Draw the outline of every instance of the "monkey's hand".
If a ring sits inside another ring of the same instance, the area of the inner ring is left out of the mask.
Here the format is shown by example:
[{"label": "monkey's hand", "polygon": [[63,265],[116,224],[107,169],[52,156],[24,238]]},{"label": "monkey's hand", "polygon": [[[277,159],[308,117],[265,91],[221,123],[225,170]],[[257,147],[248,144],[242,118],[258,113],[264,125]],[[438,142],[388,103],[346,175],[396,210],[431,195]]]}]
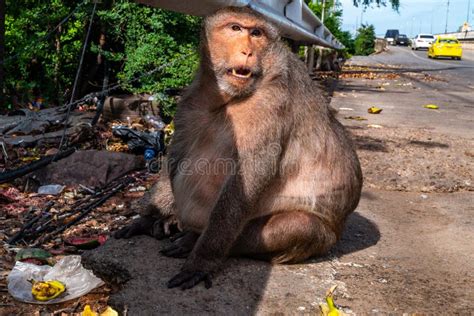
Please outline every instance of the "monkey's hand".
[{"label": "monkey's hand", "polygon": [[185,232],[181,232],[169,238],[173,243],[160,251],[164,256],[176,258],[187,258],[193,249],[196,242],[199,237],[199,234],[189,231]]},{"label": "monkey's hand", "polygon": [[118,239],[124,238],[127,239],[133,236],[138,235],[148,235],[160,240],[170,236],[180,230],[179,224],[174,216],[169,216],[165,218],[156,218],[152,216],[142,216],[125,227],[121,229],[114,234],[114,237]]},{"label": "monkey's hand", "polygon": [[169,280],[167,284],[168,288],[172,288],[179,287],[183,290],[189,289],[195,286],[201,282],[204,282],[204,286],[208,289],[212,286],[212,276],[213,272],[217,271],[220,265],[220,260],[207,260],[195,257],[193,252],[190,256],[179,273]]}]

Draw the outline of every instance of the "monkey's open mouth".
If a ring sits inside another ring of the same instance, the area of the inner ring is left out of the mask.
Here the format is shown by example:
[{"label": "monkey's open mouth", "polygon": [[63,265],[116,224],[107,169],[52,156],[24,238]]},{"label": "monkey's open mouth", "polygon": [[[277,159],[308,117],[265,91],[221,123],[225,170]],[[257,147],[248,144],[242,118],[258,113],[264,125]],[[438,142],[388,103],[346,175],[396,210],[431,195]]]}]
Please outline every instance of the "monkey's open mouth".
[{"label": "monkey's open mouth", "polygon": [[238,78],[245,79],[247,79],[251,77],[252,76],[252,72],[250,69],[246,68],[233,68],[227,72],[231,73],[230,74]]}]

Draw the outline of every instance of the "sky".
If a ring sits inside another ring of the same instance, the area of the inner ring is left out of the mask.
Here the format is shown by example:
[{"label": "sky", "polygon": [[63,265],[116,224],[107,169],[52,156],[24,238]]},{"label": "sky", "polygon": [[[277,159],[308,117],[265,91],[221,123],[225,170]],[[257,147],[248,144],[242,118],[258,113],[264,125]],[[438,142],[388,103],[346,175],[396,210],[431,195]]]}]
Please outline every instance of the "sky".
[{"label": "sky", "polygon": [[[390,5],[378,7],[376,6],[368,7],[364,13],[361,7],[358,8],[353,6],[353,0],[339,0],[342,6],[343,12],[343,30],[355,32],[356,26],[360,26],[361,22],[365,24],[371,24],[375,26],[376,35],[384,36],[387,29],[398,29],[401,34],[405,34],[410,37],[413,37],[420,33],[444,33],[446,24],[447,0],[400,0],[400,7],[398,13],[392,9]],[[469,23],[474,26],[474,0],[455,0],[450,0],[447,30],[454,33],[467,20],[468,4],[470,2],[470,10]]]}]

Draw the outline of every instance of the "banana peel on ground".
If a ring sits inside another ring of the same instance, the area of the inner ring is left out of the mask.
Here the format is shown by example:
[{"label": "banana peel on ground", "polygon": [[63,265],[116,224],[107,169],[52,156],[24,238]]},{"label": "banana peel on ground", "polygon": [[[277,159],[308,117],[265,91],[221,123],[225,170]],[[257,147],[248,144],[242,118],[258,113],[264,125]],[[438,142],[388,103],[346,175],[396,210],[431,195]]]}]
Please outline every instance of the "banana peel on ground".
[{"label": "banana peel on ground", "polygon": [[359,116],[348,116],[343,118],[350,120],[362,121],[367,120],[366,118]]},{"label": "banana peel on ground", "polygon": [[56,298],[66,291],[66,286],[62,282],[55,280],[45,281],[41,281],[29,280],[32,284],[32,289],[31,291],[34,298],[39,301],[48,301]]},{"label": "banana peel on ground", "polygon": [[321,316],[348,316],[345,313],[337,309],[334,303],[333,297],[335,289],[337,288],[337,285],[333,285],[326,293],[326,298],[325,296],[326,303],[322,303],[319,305],[321,314]]},{"label": "banana peel on ground", "polygon": [[429,105],[425,105],[424,108],[431,109],[438,109],[440,108],[436,105],[432,104],[427,104]]},{"label": "banana peel on ground", "polygon": [[369,114],[377,114],[381,113],[383,109],[373,106],[369,108],[368,111]]},{"label": "banana peel on ground", "polygon": [[81,316],[118,316],[118,312],[113,309],[109,306],[107,306],[107,309],[103,312],[99,314],[99,313],[94,312],[90,306],[91,305],[86,305],[84,308],[83,313],[82,311]]}]

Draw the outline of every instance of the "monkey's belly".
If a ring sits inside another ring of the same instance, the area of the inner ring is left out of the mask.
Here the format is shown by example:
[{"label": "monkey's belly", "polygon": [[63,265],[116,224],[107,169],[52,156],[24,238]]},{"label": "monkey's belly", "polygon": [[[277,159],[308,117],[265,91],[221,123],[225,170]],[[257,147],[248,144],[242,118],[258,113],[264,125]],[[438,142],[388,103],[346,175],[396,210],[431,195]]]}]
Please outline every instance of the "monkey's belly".
[{"label": "monkey's belly", "polygon": [[181,224],[185,229],[189,229],[200,233],[207,225],[210,214],[217,200],[225,179],[224,175],[192,173],[188,174],[185,172],[176,175],[173,181],[173,186],[176,208],[176,214]]}]

